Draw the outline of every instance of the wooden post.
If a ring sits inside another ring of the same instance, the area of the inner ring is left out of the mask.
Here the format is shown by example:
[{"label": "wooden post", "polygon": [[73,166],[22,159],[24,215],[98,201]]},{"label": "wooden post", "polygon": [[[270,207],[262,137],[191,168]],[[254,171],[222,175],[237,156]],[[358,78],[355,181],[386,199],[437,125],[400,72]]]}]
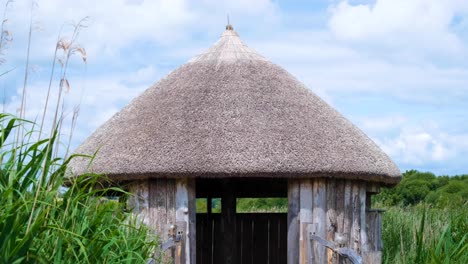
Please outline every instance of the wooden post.
[{"label": "wooden post", "polygon": [[129,191],[132,195],[128,198],[127,202],[127,206],[139,219],[141,221],[152,228],[156,231],[157,226],[151,226],[150,222],[151,222],[149,214],[149,184],[148,179],[144,181],[140,181],[131,183],[128,187]]},{"label": "wooden post", "polygon": [[[337,230],[337,222],[336,203],[337,197],[341,194],[337,192],[336,179],[327,179],[327,183],[326,200],[327,204],[326,225],[326,230],[327,234],[326,239],[331,242],[334,242],[335,238],[335,233]],[[335,255],[331,249],[327,249],[327,263],[337,263],[336,253]]]},{"label": "wooden post", "polygon": [[[326,240],[326,183],[324,179],[313,179],[313,190],[313,222],[315,229],[315,235],[320,237]],[[326,262],[325,247],[319,244],[320,243],[313,242],[312,247],[313,245],[313,263],[321,264]]]},{"label": "wooden post", "polygon": [[188,233],[190,253],[190,264],[196,264],[196,190],[195,179],[189,179],[188,182],[188,195],[189,223],[188,221],[189,227],[189,233]]},{"label": "wooden post", "polygon": [[182,178],[176,180],[176,223],[178,230],[183,230],[182,241],[178,246],[176,250],[175,263],[185,264],[188,263],[194,264],[196,261],[196,242],[195,231],[196,226],[195,189],[195,183],[193,179]]},{"label": "wooden post", "polygon": [[382,237],[381,230],[381,214],[382,210],[374,209],[368,209],[366,214],[366,218],[368,241],[368,245],[369,251],[363,255],[363,259],[364,263],[379,264],[382,262],[382,244],[381,235]]},{"label": "wooden post", "polygon": [[[175,201],[176,184],[174,179],[148,179],[131,183],[128,187],[130,193],[132,193],[127,202],[129,207],[137,216],[140,219],[155,232],[159,235],[162,241],[164,241],[169,238],[169,232],[170,226],[176,224]],[[164,257],[164,261],[169,261],[175,255],[175,250],[172,249],[165,252]]]},{"label": "wooden post", "polygon": [[366,188],[365,184],[361,184],[360,189],[359,198],[360,196],[360,232],[361,252],[365,252],[369,251],[367,234],[366,225],[366,203],[367,205],[366,198]]},{"label": "wooden post", "polygon": [[[336,201],[335,212],[337,216],[337,222],[336,231],[334,235],[334,239],[335,245],[339,246],[339,247],[347,245],[347,237],[345,227],[345,221],[346,217],[345,216],[346,212],[345,207],[345,185],[346,185],[344,180],[336,180]],[[340,256],[336,254],[335,255],[337,259],[336,263],[340,263]]]},{"label": "wooden post", "polygon": [[222,221],[223,239],[223,247],[225,263],[228,264],[233,264],[237,263],[236,252],[237,252],[236,247],[236,199],[233,192],[232,187],[229,183],[229,180],[225,180],[223,183],[223,194],[221,198]]},{"label": "wooden post", "polygon": [[361,225],[360,216],[361,218],[360,201],[360,188],[359,183],[355,182],[352,182],[352,223],[350,234],[351,239],[350,248],[354,249],[358,254],[361,254],[361,231],[360,233],[361,228],[360,223]]},{"label": "wooden post", "polygon": [[299,221],[300,199],[300,185],[298,180],[290,179],[288,182],[288,214],[287,223],[288,227],[287,242],[287,264],[295,264],[299,263]]},{"label": "wooden post", "polygon": [[349,181],[345,181],[344,200],[344,210],[343,229],[343,233],[346,237],[347,244],[346,242],[345,246],[348,247],[352,247],[351,229],[353,220],[352,218],[353,214],[352,201],[352,183]]},{"label": "wooden post", "polygon": [[299,213],[300,223],[300,240],[299,259],[299,263],[303,264],[307,264],[310,257],[309,253],[310,251],[310,242],[308,234],[308,227],[312,222],[313,186],[309,179],[302,179],[300,183],[300,209]]}]

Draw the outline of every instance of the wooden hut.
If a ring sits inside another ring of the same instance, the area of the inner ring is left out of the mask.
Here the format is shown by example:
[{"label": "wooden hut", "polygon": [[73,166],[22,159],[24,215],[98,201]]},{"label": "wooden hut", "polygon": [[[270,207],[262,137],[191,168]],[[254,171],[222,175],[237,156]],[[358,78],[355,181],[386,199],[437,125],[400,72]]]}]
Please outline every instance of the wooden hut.
[{"label": "wooden hut", "polygon": [[[195,57],[152,86],[93,133],[75,152],[89,154],[99,151],[91,166],[83,159],[75,159],[71,166],[74,174],[81,174],[89,170],[105,174],[134,194],[129,203],[132,209],[142,217],[147,224],[159,232],[163,240],[175,238],[176,250],[171,253],[177,263],[344,263],[351,260],[372,263],[380,262],[382,243],[379,211],[370,208],[371,195],[378,193],[380,185],[391,186],[397,184],[401,177],[399,169],[379,147],[360,130],[285,70],[269,61],[244,44],[229,24],[221,37],[208,51]],[[236,199],[243,197],[288,197],[288,213],[241,214],[236,212]],[[195,198],[208,198],[208,212],[196,214]],[[221,198],[222,214],[215,214],[210,211],[212,198]]]}]

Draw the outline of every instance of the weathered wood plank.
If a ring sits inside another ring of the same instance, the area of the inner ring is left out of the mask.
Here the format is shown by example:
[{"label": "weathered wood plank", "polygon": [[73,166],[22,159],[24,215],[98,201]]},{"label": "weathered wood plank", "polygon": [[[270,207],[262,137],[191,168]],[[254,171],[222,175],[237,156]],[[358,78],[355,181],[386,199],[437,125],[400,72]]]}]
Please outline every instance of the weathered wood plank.
[{"label": "weathered wood plank", "polygon": [[[337,184],[335,179],[327,179],[327,191],[326,189],[327,202],[326,228],[327,235],[326,238],[329,241],[334,242],[335,234],[337,231],[337,219],[336,202],[337,198],[340,194],[337,191]],[[327,249],[327,263],[337,263],[336,254],[331,249]]]},{"label": "weathered wood plank", "polygon": [[[147,180],[143,180],[133,183],[128,186],[129,191],[133,194],[128,199],[128,205],[138,217],[140,219],[148,226],[157,233],[163,241],[169,238],[169,226],[175,223],[175,191],[175,180],[171,179],[149,179]],[[165,252],[164,257],[164,261],[170,261],[174,255],[174,249]]]},{"label": "weathered wood plank", "polygon": [[224,190],[221,199],[222,207],[221,205],[222,215],[223,244],[224,259],[224,263],[228,264],[232,264],[237,263],[236,246],[236,199],[230,187],[229,180],[226,180],[223,185]]},{"label": "weathered wood plank", "polygon": [[366,197],[367,199],[366,184],[362,183],[359,190],[360,191],[359,195],[360,201],[360,236],[361,252],[368,252],[369,250],[367,234],[366,221],[366,203],[367,205]]},{"label": "weathered wood plank", "polygon": [[380,251],[373,251],[371,252],[364,252],[362,255],[363,263],[368,264],[381,264],[382,262],[382,252]]},{"label": "weathered wood plank", "polygon": [[[345,214],[345,185],[346,185],[344,180],[336,180],[336,191],[335,212],[337,216],[337,222],[336,231],[334,235],[334,241],[335,243],[340,240],[347,239],[347,235],[343,235],[347,232],[344,230]],[[335,254],[336,261],[334,263],[342,263],[342,261],[340,262],[340,256],[337,254]],[[342,244],[337,243],[337,246],[345,246],[346,243],[340,243]]]},{"label": "weathered wood plank", "polygon": [[343,229],[347,237],[347,241],[346,245],[347,247],[351,247],[352,241],[350,234],[351,229],[353,220],[352,217],[353,210],[352,195],[352,182],[348,181],[345,182],[344,203],[344,210]]},{"label": "weathered wood plank", "polygon": [[[277,264],[282,264],[287,263],[287,256],[288,250],[287,243],[285,243],[285,239],[287,238],[288,230],[287,221],[287,217],[285,221],[280,218],[278,218],[278,226],[279,226],[277,243],[276,243],[278,248],[277,255]],[[297,234],[297,238],[299,238],[299,234]],[[296,264],[299,262],[295,262]],[[297,242],[299,241],[298,239]]]},{"label": "weathered wood plank", "polygon": [[350,248],[354,249],[359,255],[361,252],[361,248],[360,241],[361,243],[360,235],[361,237],[360,226],[361,221],[360,219],[361,215],[360,204],[360,184],[357,182],[353,182],[352,185],[352,195],[351,193],[352,201],[352,224],[350,234],[351,239]]},{"label": "weathered wood plank", "polygon": [[[168,224],[167,205],[168,190],[167,189],[167,179],[150,179],[148,183],[149,185],[149,203],[150,211],[151,225],[156,227],[159,234],[164,230],[164,225]],[[161,235],[164,235],[164,239],[167,239],[166,234]]]},{"label": "weathered wood plank", "polygon": [[254,228],[253,244],[254,246],[253,263],[268,263],[268,242],[267,238],[268,234],[268,217],[260,217],[253,222],[255,223]]},{"label": "weathered wood plank", "polygon": [[197,259],[197,263],[206,263],[206,262],[205,258],[208,251],[206,247],[207,245],[201,242],[206,242],[208,237],[206,237],[208,233],[206,229],[209,225],[207,223],[207,218],[205,214],[205,217],[197,217],[196,234],[196,238],[197,240],[196,245]]},{"label": "weathered wood plank", "polygon": [[129,191],[133,195],[130,195],[127,201],[127,206],[133,213],[137,215],[138,219],[144,223],[149,226],[154,230],[156,230],[156,227],[150,225],[149,208],[149,191],[148,180],[143,180],[145,181],[140,181],[133,183],[128,186]]},{"label": "weathered wood plank", "polygon": [[166,190],[166,219],[166,223],[169,224],[174,224],[176,221],[176,180],[174,179],[167,179]]},{"label": "weathered wood plank", "polygon": [[243,238],[243,252],[241,262],[243,264],[253,264],[253,256],[255,253],[255,245],[253,244],[254,240],[254,220],[250,218],[248,219],[244,218],[243,220],[242,218],[243,224],[243,230],[242,234]]},{"label": "weathered wood plank", "polygon": [[380,251],[382,250],[381,229],[381,211],[376,209],[371,209],[367,211],[366,216],[366,222],[368,235],[368,239],[369,251]]},{"label": "weathered wood plank", "polygon": [[312,222],[312,215],[313,193],[313,185],[309,179],[302,179],[300,183],[300,209],[299,213],[300,219],[300,236],[299,263],[303,264],[307,264],[309,258],[310,246],[310,241],[308,238],[308,232],[307,228]]},{"label": "weathered wood plank", "polygon": [[[337,180],[336,185],[336,205],[335,210],[337,217],[337,223],[336,232],[340,234],[342,234],[346,233],[344,230],[344,226],[345,216],[344,218],[345,212],[345,181],[341,180]],[[335,234],[335,238],[336,240],[336,236]]]},{"label": "weathered wood plank", "polygon": [[306,264],[309,257],[310,247],[310,242],[308,238],[307,231],[307,226],[312,223],[312,206],[313,186],[310,179],[302,179],[300,183],[299,204],[300,207],[299,212],[300,229],[299,238],[299,263]]},{"label": "weathered wood plank", "polygon": [[288,214],[287,223],[288,227],[287,236],[287,264],[297,264],[299,261],[299,221],[300,199],[300,186],[299,181],[291,178],[288,182]]},{"label": "weathered wood plank", "polygon": [[176,197],[175,201],[176,207],[176,223],[178,230],[181,230],[182,234],[182,241],[177,245],[176,252],[175,262],[177,263],[184,264],[188,262],[191,263],[196,262],[195,255],[190,252],[195,248],[191,245],[196,243],[192,238],[191,232],[195,232],[194,227],[195,219],[189,219],[193,217],[195,206],[195,195],[194,182],[186,178],[181,178],[176,180]]},{"label": "weathered wood plank", "polygon": [[225,259],[224,256],[224,247],[223,243],[224,239],[223,228],[222,215],[220,214],[216,214],[216,219],[214,214],[213,216],[213,228],[212,233],[213,237],[212,252],[213,258],[212,264],[223,263]]},{"label": "weathered wood plank", "polygon": [[189,233],[188,231],[189,246],[190,264],[196,264],[196,208],[196,192],[195,179],[189,179],[188,182],[187,186],[188,190],[188,215],[189,219],[188,223]]},{"label": "weathered wood plank", "polygon": [[[312,222],[315,228],[315,235],[325,239],[327,234],[326,229],[326,203],[327,205],[326,196],[326,183],[324,179],[314,179],[313,182],[313,218]],[[313,252],[313,263],[317,263],[319,264],[326,263],[326,248],[319,244],[320,243],[312,242]]]},{"label": "weathered wood plank", "polygon": [[[339,246],[344,247],[350,247],[351,242],[350,231],[352,224],[352,195],[351,197],[352,189],[352,182],[348,180],[340,180],[339,182],[338,193],[340,194],[337,198],[337,211],[339,211],[338,218],[338,231],[335,235],[335,242],[338,241]],[[347,259],[341,256],[338,256],[338,263],[343,264],[349,263]]]}]

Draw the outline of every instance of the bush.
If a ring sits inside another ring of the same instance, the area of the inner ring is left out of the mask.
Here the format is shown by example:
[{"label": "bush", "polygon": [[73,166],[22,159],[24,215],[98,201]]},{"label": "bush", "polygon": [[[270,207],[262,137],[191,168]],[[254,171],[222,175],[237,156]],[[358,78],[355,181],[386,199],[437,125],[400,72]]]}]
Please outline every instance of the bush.
[{"label": "bush", "polygon": [[422,202],[441,208],[447,207],[458,207],[467,205],[468,201],[468,175],[454,176],[451,177],[445,176],[436,177],[433,173],[423,173],[415,170],[404,172],[402,181],[394,188],[388,189],[384,188],[380,194],[376,196],[374,200],[378,204],[385,206],[393,206],[400,205],[404,206],[411,205],[415,205]]}]

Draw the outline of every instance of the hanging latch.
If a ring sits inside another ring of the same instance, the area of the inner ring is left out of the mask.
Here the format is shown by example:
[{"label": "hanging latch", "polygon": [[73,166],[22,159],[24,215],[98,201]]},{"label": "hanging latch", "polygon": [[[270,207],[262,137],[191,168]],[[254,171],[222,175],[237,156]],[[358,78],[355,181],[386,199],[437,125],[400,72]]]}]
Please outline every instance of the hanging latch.
[{"label": "hanging latch", "polygon": [[183,227],[179,225],[174,225],[172,224],[167,226],[167,235],[168,239],[164,241],[161,245],[161,251],[163,252],[171,248],[177,246],[175,245],[181,241],[185,231],[184,232],[185,226]]},{"label": "hanging latch", "polygon": [[171,248],[176,246],[176,243],[180,242],[182,239],[183,232],[180,231],[182,230],[177,230],[177,226],[173,225],[169,225],[168,228],[167,233],[168,239],[161,244],[161,251],[163,252]]},{"label": "hanging latch", "polygon": [[[342,256],[347,258],[354,264],[362,264],[362,259],[360,255],[354,250],[349,248],[343,247],[335,246],[335,243],[334,243],[323,238],[319,236],[317,236],[313,230],[314,229],[312,225],[308,228],[309,239],[312,241],[315,241],[321,245],[328,248]],[[342,241],[340,240],[345,240],[341,234],[337,233],[336,234],[336,244],[342,244],[342,243],[346,241]]]},{"label": "hanging latch", "polygon": [[184,222],[177,222],[176,226],[173,224],[165,225],[163,228],[162,234],[165,234],[167,238],[164,242],[161,243],[160,250],[156,251],[153,255],[153,258],[149,259],[146,264],[156,264],[155,260],[159,258],[166,251],[170,249],[175,248],[182,243],[183,246],[183,243],[186,230],[186,223]]}]

